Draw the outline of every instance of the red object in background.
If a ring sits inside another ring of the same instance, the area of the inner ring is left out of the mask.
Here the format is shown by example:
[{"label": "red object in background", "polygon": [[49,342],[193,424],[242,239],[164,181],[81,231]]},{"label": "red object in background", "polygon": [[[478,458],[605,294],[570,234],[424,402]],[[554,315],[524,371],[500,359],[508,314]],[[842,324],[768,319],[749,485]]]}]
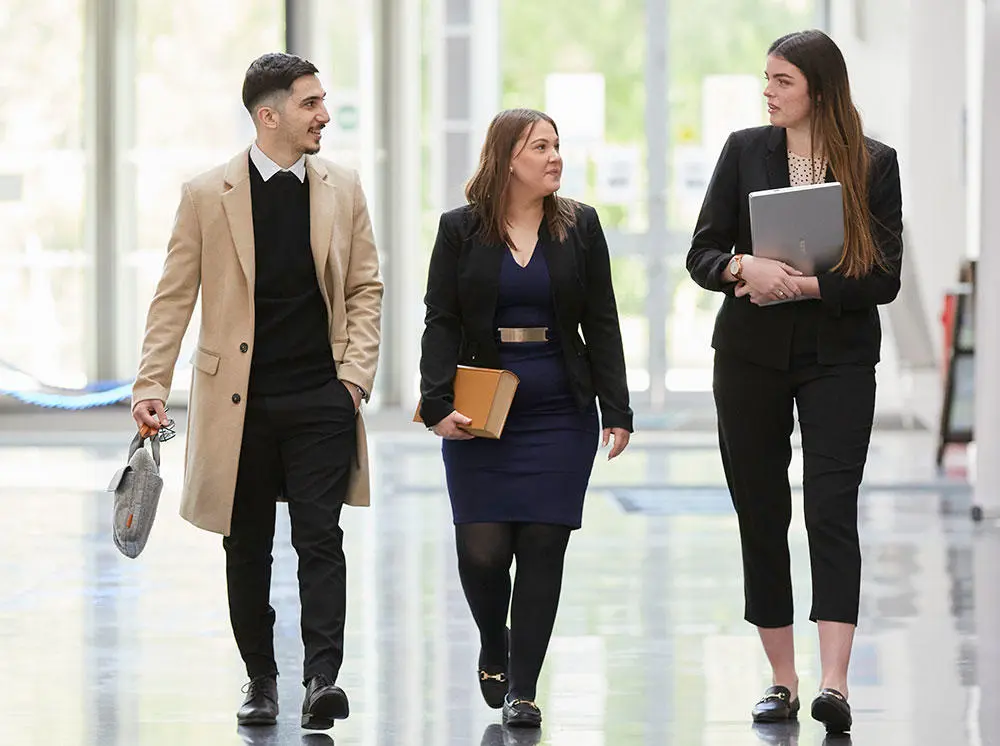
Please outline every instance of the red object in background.
[{"label": "red object in background", "polygon": [[944,305],[941,317],[943,328],[944,353],[942,357],[943,373],[946,373],[951,359],[952,348],[958,302],[958,296],[954,293],[946,293],[944,297]]}]

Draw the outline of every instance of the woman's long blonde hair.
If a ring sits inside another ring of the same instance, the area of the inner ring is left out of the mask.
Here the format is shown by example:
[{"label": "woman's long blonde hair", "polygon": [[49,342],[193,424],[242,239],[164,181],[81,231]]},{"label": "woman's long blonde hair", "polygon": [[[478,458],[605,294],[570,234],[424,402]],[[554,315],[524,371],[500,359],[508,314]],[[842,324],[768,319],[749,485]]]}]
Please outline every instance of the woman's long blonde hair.
[{"label": "woman's long blonde hair", "polygon": [[806,78],[811,104],[811,148],[815,152],[817,143],[834,176],[842,184],[844,209],[844,251],[836,269],[846,276],[855,278],[868,274],[875,266],[884,267],[884,258],[874,241],[871,226],[872,217],[869,206],[869,181],[870,159],[866,145],[860,116],[852,100],[846,63],[840,50],[830,37],[818,30],[807,30],[786,35],[774,41],[767,54],[783,59],[798,68]]},{"label": "woman's long blonde hair", "polygon": [[[525,136],[525,146],[530,139],[531,132],[539,121],[547,121],[559,135],[555,122],[545,113],[530,109],[508,109],[497,114],[489,126],[477,169],[465,188],[466,199],[481,220],[481,233],[484,240],[493,243],[508,242],[507,210],[509,203],[508,187],[511,175],[510,169],[517,143]],[[576,207],[574,202],[553,193],[545,197],[543,202],[544,218],[551,236],[561,243],[566,238],[569,228],[575,223]]]}]

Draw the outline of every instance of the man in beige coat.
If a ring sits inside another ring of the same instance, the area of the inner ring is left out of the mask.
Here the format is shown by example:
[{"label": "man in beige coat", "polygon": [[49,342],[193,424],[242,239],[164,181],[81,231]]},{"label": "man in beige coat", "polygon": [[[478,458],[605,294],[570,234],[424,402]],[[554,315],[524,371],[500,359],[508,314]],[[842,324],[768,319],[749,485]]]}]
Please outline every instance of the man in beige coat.
[{"label": "man in beige coat", "polygon": [[149,310],[140,365],[132,396],[135,423],[157,429],[168,421],[164,411],[180,346],[200,289],[203,307],[189,403],[187,448],[181,515],[198,527],[224,535],[229,606],[234,635],[251,681],[237,719],[241,725],[273,725],[278,714],[273,628],[275,616],[269,599],[276,498],[288,500],[293,545],[298,553],[304,653],[302,727],[324,730],[349,714],[348,697],[335,683],[342,663],[346,596],[346,567],[339,521],[342,504],[369,504],[366,440],[359,407],[371,392],[377,365],[383,287],[365,198],[356,173],[317,158],[322,130],[329,120],[315,66],[294,55],[267,54],[252,63],[246,74],[242,97],[257,130],[256,142],[227,163],[185,183],[161,278]]}]

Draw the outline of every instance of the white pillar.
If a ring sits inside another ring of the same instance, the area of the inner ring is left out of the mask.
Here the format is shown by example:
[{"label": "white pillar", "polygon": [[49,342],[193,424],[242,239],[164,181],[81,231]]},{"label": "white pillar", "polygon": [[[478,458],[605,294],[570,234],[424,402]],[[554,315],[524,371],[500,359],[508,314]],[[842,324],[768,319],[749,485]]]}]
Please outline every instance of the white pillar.
[{"label": "white pillar", "polygon": [[914,406],[922,420],[937,423],[940,389],[937,371],[928,367],[943,351],[940,317],[944,294],[957,283],[959,265],[966,255],[965,232],[966,219],[965,126],[962,85],[947,105],[942,105],[941,91],[955,89],[955,80],[963,80],[966,61],[966,24],[964,3],[956,6],[953,0],[865,0],[831,5],[831,34],[845,54],[851,78],[853,97],[862,114],[866,133],[894,147],[899,154],[905,231],[904,284],[897,302],[882,311],[887,331],[883,344],[883,364],[879,366],[879,382],[893,382],[900,370],[930,370],[913,383],[920,387],[908,399],[897,385],[880,385],[878,408],[905,411]]},{"label": "white pillar", "polygon": [[[975,338],[976,350],[975,424],[976,457],[974,501],[989,516],[1000,516],[1000,390],[997,385],[1000,375],[1000,340],[993,325],[1000,314],[1000,295],[995,291],[1000,283],[1000,208],[1000,140],[995,136],[983,136],[981,143],[981,160],[980,203],[985,207],[980,212],[980,240],[982,248],[977,265],[975,318],[979,322]],[[1000,131],[1000,0],[986,0],[983,30],[981,133],[995,133]]]},{"label": "white pillar", "polygon": [[1000,651],[997,632],[1000,627],[1000,596],[997,592],[996,571],[1000,558],[1000,535],[995,524],[1000,511],[1000,459],[997,454],[1000,443],[1000,394],[996,385],[1000,372],[1000,340],[994,327],[1000,307],[1000,298],[995,289],[1000,279],[1000,254],[996,245],[1000,232],[1000,142],[995,135],[1000,127],[1000,0],[985,0],[981,4],[982,14],[981,37],[969,44],[981,50],[980,65],[973,73],[980,80],[980,138],[976,145],[981,148],[978,166],[980,193],[977,203],[985,208],[978,211],[981,249],[977,266],[976,318],[980,320],[976,337],[976,415],[975,419],[976,455],[974,502],[983,509],[989,522],[976,537],[975,555],[975,614],[977,634],[977,689],[978,717],[974,720],[982,743],[992,743],[1000,729],[1000,710],[995,704],[1000,696],[1000,674],[994,664]]},{"label": "white pillar", "polygon": [[[966,31],[965,4],[947,0],[908,0],[909,53],[908,151],[903,166],[906,174],[903,213],[909,244],[906,257],[917,271],[912,274],[916,279],[925,303],[936,355],[941,356],[943,331],[939,318],[945,290],[957,283],[960,265],[967,255],[965,240],[966,207],[965,130],[964,92],[961,81],[965,78],[966,56]],[[942,92],[953,90],[950,103],[944,105]]]}]

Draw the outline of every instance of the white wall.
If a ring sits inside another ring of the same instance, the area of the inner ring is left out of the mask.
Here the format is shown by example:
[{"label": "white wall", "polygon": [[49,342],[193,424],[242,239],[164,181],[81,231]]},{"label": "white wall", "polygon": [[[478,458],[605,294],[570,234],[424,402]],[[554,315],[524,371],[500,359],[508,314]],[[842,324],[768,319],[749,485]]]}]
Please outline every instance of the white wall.
[{"label": "white wall", "polygon": [[905,259],[911,265],[925,308],[925,317],[934,339],[935,355],[940,355],[942,330],[939,318],[945,291],[956,283],[960,262],[968,254],[966,223],[965,119],[967,54],[965,4],[949,0],[860,0],[834,3],[830,32],[845,54],[851,76],[853,93],[869,134],[895,148],[899,155],[903,194],[903,210],[908,240]]}]

